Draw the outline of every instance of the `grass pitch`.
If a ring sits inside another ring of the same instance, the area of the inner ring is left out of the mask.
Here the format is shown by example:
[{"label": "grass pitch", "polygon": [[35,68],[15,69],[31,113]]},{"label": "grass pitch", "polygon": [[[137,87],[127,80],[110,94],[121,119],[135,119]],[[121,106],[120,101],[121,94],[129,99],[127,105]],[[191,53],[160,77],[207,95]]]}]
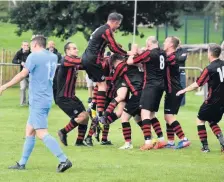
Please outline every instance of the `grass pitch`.
[{"label": "grass pitch", "polygon": [[[11,181],[20,182],[28,182],[32,181],[39,182],[52,181],[57,182],[77,181],[82,182],[86,181],[103,182],[101,181],[121,182],[125,181],[130,182],[140,182],[144,181],[163,182],[179,181],[184,182],[202,182],[206,181],[213,182],[219,182],[224,181],[224,175],[223,171],[224,165],[224,155],[220,155],[220,148],[218,142],[208,126],[207,129],[211,153],[200,153],[201,146],[197,134],[195,120],[199,106],[202,102],[202,97],[195,96],[192,92],[187,97],[187,106],[180,109],[178,119],[182,125],[185,133],[192,143],[191,147],[181,150],[166,149],[146,151],[145,152],[139,151],[139,146],[143,144],[143,136],[138,126],[131,120],[134,149],[126,151],[117,149],[124,143],[122,133],[120,121],[118,121],[111,126],[109,138],[112,140],[113,146],[101,146],[95,140],[94,147],[75,147],[74,143],[77,133],[77,129],[69,134],[68,139],[69,147],[62,146],[63,150],[73,163],[73,167],[64,174],[60,174],[56,173],[57,160],[48,150],[40,140],[37,140],[36,145],[27,165],[27,170],[23,171],[18,171],[8,170],[7,167],[13,164],[20,159],[25,135],[24,129],[28,115],[28,107],[19,107],[19,88],[12,88],[3,93],[0,99],[0,182]],[[54,105],[50,112],[49,119],[49,131],[59,142],[56,132],[61,128],[70,120],[58,107]],[[77,90],[77,95],[85,104],[87,101],[87,90]],[[163,119],[163,101],[158,115],[164,132],[165,126]],[[223,128],[223,122],[219,124]]]}]

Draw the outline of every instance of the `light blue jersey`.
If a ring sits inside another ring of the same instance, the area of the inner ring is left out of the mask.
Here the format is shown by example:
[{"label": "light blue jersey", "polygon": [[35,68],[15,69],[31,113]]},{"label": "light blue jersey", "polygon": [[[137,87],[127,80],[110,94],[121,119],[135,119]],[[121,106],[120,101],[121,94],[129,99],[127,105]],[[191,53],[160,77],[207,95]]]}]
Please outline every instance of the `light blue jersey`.
[{"label": "light blue jersey", "polygon": [[29,71],[29,105],[33,108],[50,108],[52,103],[53,95],[53,89],[52,89],[55,72],[57,65],[57,56],[54,54],[46,50],[43,50],[43,51],[31,53],[28,57],[25,66]]}]

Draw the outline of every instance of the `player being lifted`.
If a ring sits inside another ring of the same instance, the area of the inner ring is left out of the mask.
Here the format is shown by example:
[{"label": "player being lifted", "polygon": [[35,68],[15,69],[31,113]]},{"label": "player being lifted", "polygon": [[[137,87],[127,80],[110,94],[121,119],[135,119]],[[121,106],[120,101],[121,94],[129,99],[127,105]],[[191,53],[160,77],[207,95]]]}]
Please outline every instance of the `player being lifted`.
[{"label": "player being lifted", "polygon": [[190,145],[190,141],[186,138],[184,133],[180,124],[176,119],[175,115],[179,114],[178,113],[182,98],[182,96],[176,96],[176,93],[182,89],[180,81],[180,77],[179,66],[177,63],[176,52],[176,50],[179,44],[179,39],[175,37],[171,36],[165,39],[164,44],[164,49],[166,53],[167,56],[165,70],[166,68],[165,85],[165,92],[166,90],[165,101],[164,110],[165,118],[167,125],[168,141],[167,148],[173,148],[175,147],[174,138],[174,133],[177,135],[180,140],[177,146],[176,145],[176,149],[178,149],[186,147]]},{"label": "player being lifted", "polygon": [[219,58],[221,51],[221,47],[217,44],[211,43],[208,47],[208,58],[210,63],[203,71],[196,81],[192,84],[186,88],[178,92],[177,96],[196,89],[202,86],[208,82],[208,94],[207,98],[201,106],[198,113],[198,118],[196,122],[197,124],[198,133],[200,140],[202,144],[202,152],[210,152],[208,145],[207,137],[207,133],[205,125],[205,122],[208,121],[211,128],[213,132],[216,136],[220,143],[221,147],[221,152],[224,152],[224,140],[223,135],[218,123],[222,118],[224,111],[224,61],[220,60]]},{"label": "player being lifted", "polygon": [[97,83],[98,88],[96,104],[99,117],[102,117],[103,115],[106,99],[106,85],[105,76],[102,67],[100,63],[103,59],[106,46],[108,46],[112,52],[122,54],[120,55],[125,55],[128,53],[122,49],[115,41],[113,36],[113,32],[119,27],[123,18],[122,14],[116,13],[111,13],[108,17],[107,22],[105,25],[101,26],[94,31],[91,36],[87,47],[85,51],[82,56],[82,63],[90,79]]}]

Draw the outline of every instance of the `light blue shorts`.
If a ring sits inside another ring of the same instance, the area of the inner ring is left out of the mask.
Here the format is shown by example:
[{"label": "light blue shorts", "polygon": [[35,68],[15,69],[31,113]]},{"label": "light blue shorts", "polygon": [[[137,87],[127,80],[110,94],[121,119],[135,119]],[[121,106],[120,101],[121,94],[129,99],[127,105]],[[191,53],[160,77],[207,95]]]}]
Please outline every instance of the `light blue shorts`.
[{"label": "light blue shorts", "polygon": [[29,111],[29,117],[27,123],[31,125],[34,129],[44,129],[48,128],[48,114],[50,110],[50,108],[31,108],[30,106]]}]

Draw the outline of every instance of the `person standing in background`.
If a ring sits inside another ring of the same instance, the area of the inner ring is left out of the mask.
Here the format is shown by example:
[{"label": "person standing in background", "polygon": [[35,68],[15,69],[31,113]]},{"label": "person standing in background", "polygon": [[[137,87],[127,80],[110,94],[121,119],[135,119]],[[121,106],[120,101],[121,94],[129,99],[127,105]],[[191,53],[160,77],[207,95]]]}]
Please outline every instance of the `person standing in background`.
[{"label": "person standing in background", "polygon": [[56,55],[57,55],[58,59],[58,63],[60,63],[62,58],[62,56],[61,55],[55,47],[55,45],[54,41],[50,40],[51,41],[48,41],[47,51],[48,50]]},{"label": "person standing in background", "polygon": [[[21,47],[22,48],[18,51],[17,52],[12,61],[13,64],[20,64],[20,71],[22,70],[25,64],[26,60],[28,56],[31,52],[30,53],[29,42],[27,41],[23,41]],[[24,106],[28,104],[28,98],[26,98],[26,90],[28,89],[29,83],[29,77],[25,77],[20,83],[20,106]]]}]

